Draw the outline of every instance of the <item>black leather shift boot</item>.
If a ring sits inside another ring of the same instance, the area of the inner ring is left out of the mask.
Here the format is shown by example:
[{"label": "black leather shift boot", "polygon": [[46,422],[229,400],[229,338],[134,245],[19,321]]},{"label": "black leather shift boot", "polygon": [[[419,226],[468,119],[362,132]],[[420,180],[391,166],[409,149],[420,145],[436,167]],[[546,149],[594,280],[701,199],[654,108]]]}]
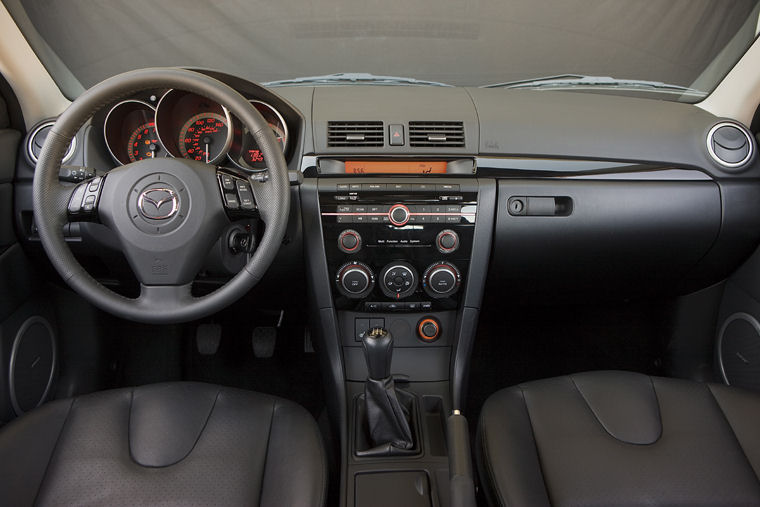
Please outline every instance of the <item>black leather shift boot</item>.
[{"label": "black leather shift boot", "polygon": [[411,449],[414,445],[410,422],[413,396],[405,392],[396,390],[393,376],[378,380],[368,378],[365,384],[365,400],[366,414],[370,438],[372,445],[377,446],[388,443],[399,449]]}]

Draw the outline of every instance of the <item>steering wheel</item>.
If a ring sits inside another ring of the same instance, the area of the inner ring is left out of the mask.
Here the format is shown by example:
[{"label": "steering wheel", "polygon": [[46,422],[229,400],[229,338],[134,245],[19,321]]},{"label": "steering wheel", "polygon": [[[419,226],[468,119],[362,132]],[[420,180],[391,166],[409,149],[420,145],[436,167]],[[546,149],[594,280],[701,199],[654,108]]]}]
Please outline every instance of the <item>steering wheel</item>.
[{"label": "steering wheel", "polygon": [[[275,258],[286,230],[290,203],[289,181],[284,156],[268,124],[248,100],[224,83],[203,74],[175,68],[153,68],[127,72],[102,81],[78,97],[54,124],[40,153],[33,182],[34,216],[42,244],[52,264],[68,285],[95,306],[118,317],[145,323],[174,323],[190,321],[216,312],[240,298],[260,280]],[[112,169],[101,178],[95,178],[74,186],[58,181],[61,162],[71,140],[90,117],[108,104],[139,92],[158,88],[177,89],[201,95],[227,107],[250,131],[268,163],[268,178],[263,183],[238,176],[231,181],[251,190],[258,213],[266,227],[255,251],[241,271],[216,291],[201,297],[193,297],[191,285],[209,251],[229,222],[221,175],[215,166],[180,158],[147,159]],[[115,233],[131,268],[140,283],[140,295],[135,298],[127,298],[107,288],[89,275],[76,259],[64,240],[63,230],[66,223],[83,217],[101,222]]]}]

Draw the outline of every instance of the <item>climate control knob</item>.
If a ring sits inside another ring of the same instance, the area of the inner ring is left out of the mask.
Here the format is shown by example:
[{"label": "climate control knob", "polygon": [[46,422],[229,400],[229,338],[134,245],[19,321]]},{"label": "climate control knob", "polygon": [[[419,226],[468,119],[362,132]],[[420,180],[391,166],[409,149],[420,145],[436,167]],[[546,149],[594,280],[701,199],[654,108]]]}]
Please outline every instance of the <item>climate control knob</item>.
[{"label": "climate control knob", "polygon": [[398,226],[402,226],[407,224],[411,216],[410,211],[408,207],[402,204],[395,204],[389,209],[388,216],[391,224]]},{"label": "climate control knob", "polygon": [[455,231],[448,229],[444,229],[436,236],[436,245],[439,251],[445,254],[452,253],[458,249],[459,245],[459,236]]},{"label": "climate control knob", "polygon": [[338,239],[338,247],[342,252],[350,254],[358,252],[362,246],[362,240],[360,234],[354,230],[348,229],[340,232]]},{"label": "climate control knob", "polygon": [[417,273],[414,267],[409,263],[402,261],[393,262],[384,267],[379,277],[382,291],[388,297],[395,299],[403,299],[413,294],[417,287],[418,281]]},{"label": "climate control knob", "polygon": [[458,291],[461,284],[461,275],[458,269],[452,264],[448,262],[442,261],[430,265],[425,271],[423,275],[422,285],[424,290],[430,297],[438,299],[448,297],[454,294]]},{"label": "climate control knob", "polygon": [[338,269],[335,280],[338,291],[345,296],[354,299],[359,299],[368,295],[374,287],[375,279],[371,269],[365,264],[358,262],[351,262],[343,265]]}]

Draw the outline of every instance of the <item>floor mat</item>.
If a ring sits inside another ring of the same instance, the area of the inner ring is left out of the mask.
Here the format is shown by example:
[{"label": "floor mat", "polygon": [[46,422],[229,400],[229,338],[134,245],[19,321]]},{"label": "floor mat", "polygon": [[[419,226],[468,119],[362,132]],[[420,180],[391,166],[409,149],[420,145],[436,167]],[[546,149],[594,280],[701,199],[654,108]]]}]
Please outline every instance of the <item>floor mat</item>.
[{"label": "floor mat", "polygon": [[304,328],[297,323],[287,322],[287,316],[278,332],[274,355],[269,358],[257,358],[254,354],[251,339],[255,320],[225,319],[219,349],[215,355],[205,356],[198,353],[196,348],[194,332],[186,339],[186,369],[184,375],[185,380],[200,381],[241,388],[274,395],[297,402],[317,417],[324,406],[324,397],[317,356],[312,352],[304,352]]}]

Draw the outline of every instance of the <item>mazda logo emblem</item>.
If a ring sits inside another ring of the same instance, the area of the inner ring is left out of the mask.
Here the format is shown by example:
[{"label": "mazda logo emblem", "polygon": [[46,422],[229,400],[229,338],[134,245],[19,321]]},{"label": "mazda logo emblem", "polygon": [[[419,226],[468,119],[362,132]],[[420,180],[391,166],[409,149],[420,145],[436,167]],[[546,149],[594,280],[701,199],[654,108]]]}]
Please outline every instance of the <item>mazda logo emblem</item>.
[{"label": "mazda logo emblem", "polygon": [[149,219],[156,220],[165,220],[174,216],[177,212],[179,208],[179,199],[176,192],[168,188],[151,188],[142,192],[139,197],[137,204],[138,209],[143,216]]}]

